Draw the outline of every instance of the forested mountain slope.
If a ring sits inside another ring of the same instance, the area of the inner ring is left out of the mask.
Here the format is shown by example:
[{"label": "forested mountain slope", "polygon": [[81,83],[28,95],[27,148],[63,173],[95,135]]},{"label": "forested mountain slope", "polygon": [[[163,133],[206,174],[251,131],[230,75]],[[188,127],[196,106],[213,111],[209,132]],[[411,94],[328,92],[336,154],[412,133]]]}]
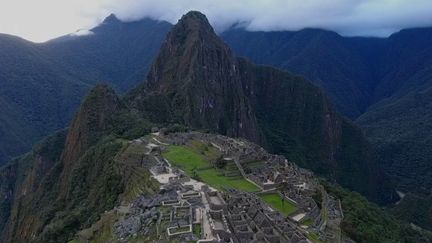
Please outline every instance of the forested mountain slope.
[{"label": "forested mountain slope", "polygon": [[[250,32],[239,29],[233,29],[222,34],[223,38],[232,46],[235,52],[256,62],[273,65],[302,74],[316,84],[323,88],[334,102],[339,111],[352,118],[361,126],[368,138],[378,150],[385,172],[391,176],[401,192],[418,194],[410,199],[430,197],[432,165],[431,143],[432,131],[430,124],[432,124],[432,100],[430,99],[432,84],[432,28],[418,28],[399,31],[388,38],[365,38],[361,37],[347,38],[327,31],[308,29],[296,32]],[[431,220],[430,213],[415,213],[429,219],[425,220],[414,220],[414,222],[426,222]]]},{"label": "forested mountain slope", "polygon": [[[1,211],[3,230],[1,239],[6,242],[66,242],[75,238],[78,231],[89,227],[99,220],[103,212],[112,209],[130,195],[137,192],[152,195],[157,187],[138,157],[121,157],[122,153],[136,139],[148,134],[153,126],[172,126],[175,122],[194,128],[249,138],[273,150],[286,154],[289,159],[315,169],[325,168],[324,175],[336,177],[336,181],[374,198],[391,194],[384,188],[375,188],[384,185],[375,180],[380,179],[372,151],[358,128],[338,114],[320,89],[303,78],[270,67],[258,66],[234,56],[228,47],[216,35],[203,14],[193,11],[184,16],[168,35],[146,80],[122,99],[118,97],[113,89],[102,85],[95,87],[82,103],[67,132],[61,132],[49,138],[30,153],[0,170]],[[344,231],[360,241],[378,240],[385,243],[397,238],[403,241],[414,239],[429,240],[428,232],[422,233],[402,224],[357,194],[351,195],[340,189],[330,189],[333,193],[342,199],[348,217]]]},{"label": "forested mountain slope", "polygon": [[82,36],[69,35],[40,44],[32,43],[14,36],[0,35],[0,92],[0,166],[8,160],[29,150],[34,143],[55,130],[62,129],[67,126],[85,93],[97,83],[107,83],[113,85],[118,91],[123,92],[142,80],[146,73],[166,33],[171,25],[165,22],[159,22],[147,19],[129,23],[123,23],[112,15],[98,26],[91,30],[90,35]]}]

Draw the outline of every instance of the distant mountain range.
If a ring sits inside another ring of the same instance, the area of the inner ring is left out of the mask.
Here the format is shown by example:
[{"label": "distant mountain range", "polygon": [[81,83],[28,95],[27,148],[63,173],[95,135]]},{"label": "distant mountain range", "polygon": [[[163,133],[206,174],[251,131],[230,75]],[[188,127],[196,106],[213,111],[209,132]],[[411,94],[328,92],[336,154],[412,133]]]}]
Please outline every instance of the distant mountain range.
[{"label": "distant mountain range", "polygon": [[[432,186],[432,167],[431,136],[432,112],[430,95],[432,84],[432,28],[424,28],[403,30],[387,38],[344,37],[333,32],[316,29],[307,29],[299,31],[267,32],[253,32],[234,28],[220,34],[236,54],[259,64],[271,65],[302,75],[324,90],[338,111],[360,125],[366,136],[378,152],[379,158],[376,163],[383,167],[399,190],[427,196]],[[38,45],[13,36],[0,35],[0,83],[0,164],[4,164],[12,158],[29,150],[34,143],[52,132],[66,127],[85,94],[97,83],[108,83],[121,94],[143,81],[166,35],[173,25],[148,19],[127,23],[122,22],[112,15],[85,36],[65,36]],[[236,135],[271,136],[281,123],[261,130],[262,134],[250,134],[246,131],[234,131],[233,127],[247,115],[252,104],[246,104],[236,120],[222,120],[217,129]],[[309,152],[305,146],[291,155],[310,168],[323,172],[324,168],[315,166],[319,163],[310,163],[314,158],[307,160],[296,152],[303,150],[303,154]],[[257,115],[257,120],[244,126],[246,130],[271,118]],[[268,144],[278,150],[285,150],[276,146],[283,138],[273,136]],[[210,125],[203,120],[191,125]],[[185,113],[192,117],[195,111],[191,110]],[[178,97],[183,103],[187,97]],[[259,108],[266,112],[269,106]]]},{"label": "distant mountain range", "polygon": [[[343,37],[333,32],[311,29],[293,32],[250,32],[236,28],[221,34],[238,55],[243,56],[257,63],[272,65],[301,74],[325,90],[340,112],[351,118],[362,127],[366,135],[379,152],[381,165],[400,191],[406,192],[411,202],[419,199],[423,204],[426,199],[430,203],[430,194],[432,186],[432,90],[432,27],[403,30],[386,38]],[[413,222],[428,227],[432,221],[427,207],[418,207],[412,208],[404,204],[403,209],[395,209],[404,217],[409,214],[418,216],[408,217]],[[411,193],[418,194],[411,197]]]},{"label": "distant mountain range", "polygon": [[62,129],[67,126],[85,94],[97,83],[108,83],[121,93],[131,88],[143,80],[154,57],[157,53],[161,43],[171,25],[165,22],[159,22],[148,20],[130,23],[121,23],[115,16],[110,16],[103,23],[91,30],[92,35],[84,36],[65,36],[40,44],[32,43],[16,37],[7,35],[0,35],[0,84],[0,165],[29,150],[34,143],[55,130]]},{"label": "distant mountain range", "polygon": [[[112,209],[127,197],[138,193],[151,194],[157,192],[155,184],[142,164],[142,157],[118,157],[128,146],[157,126],[166,128],[166,132],[182,131],[191,128],[233,136],[246,138],[285,155],[290,159],[300,164],[311,168],[335,182],[360,192],[377,201],[386,201],[393,195],[391,188],[386,188],[385,179],[380,172],[374,152],[358,127],[337,112],[323,91],[302,77],[270,67],[256,65],[234,55],[230,49],[215,33],[204,15],[198,12],[188,12],[169,32],[147,76],[140,84],[121,98],[108,85],[98,85],[92,89],[82,103],[68,130],[58,132],[41,142],[29,153],[12,161],[0,170],[0,240],[7,242],[68,242],[77,238],[76,233],[93,225],[105,211]],[[406,242],[410,239],[427,240],[431,238],[430,233],[402,224],[356,193],[350,193],[326,183],[326,190],[341,198],[347,217],[342,223],[343,231],[358,240],[378,239],[390,242],[395,238]],[[385,234],[381,234],[380,229],[385,230]]]}]

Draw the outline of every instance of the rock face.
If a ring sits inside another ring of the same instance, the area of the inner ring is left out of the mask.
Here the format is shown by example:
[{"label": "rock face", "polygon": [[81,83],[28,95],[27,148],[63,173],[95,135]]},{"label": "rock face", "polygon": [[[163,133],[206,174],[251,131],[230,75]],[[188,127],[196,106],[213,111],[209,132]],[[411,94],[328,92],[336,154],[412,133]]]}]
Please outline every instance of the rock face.
[{"label": "rock face", "polygon": [[198,12],[190,12],[181,19],[168,35],[155,62],[152,67],[148,76],[145,91],[153,100],[157,99],[165,105],[165,112],[169,113],[168,120],[184,123],[196,128],[211,129],[222,134],[244,137],[256,142],[260,141],[260,134],[252,108],[243,89],[237,60],[233,55],[227,45],[221,41],[212,28],[204,15]]},{"label": "rock face", "polygon": [[16,211],[19,207],[19,205],[23,198],[36,192],[39,188],[40,184],[43,179],[49,172],[60,157],[65,143],[66,131],[61,131],[47,138],[35,146],[32,151],[18,159],[14,160],[9,164],[1,169],[0,174],[0,242],[8,242],[6,235],[10,234],[16,219]]},{"label": "rock face", "polygon": [[225,135],[245,138],[262,145],[276,153],[282,153],[290,159],[319,173],[327,176],[339,182],[343,185],[367,195],[377,201],[392,195],[378,188],[383,183],[377,182],[379,171],[374,153],[363,137],[360,130],[337,113],[321,90],[304,79],[269,67],[254,65],[245,60],[235,57],[225,43],[214,33],[205,16],[198,12],[190,12],[183,16],[168,35],[148,76],[146,83],[132,92],[129,96],[132,106],[146,116],[158,122],[179,122],[198,129],[207,129]]},{"label": "rock face", "polygon": [[62,242],[67,240],[74,231],[70,231],[107,209],[112,207],[122,188],[121,178],[113,168],[113,158],[122,145],[113,141],[98,146],[97,144],[106,131],[111,128],[113,116],[121,109],[121,102],[112,89],[104,85],[98,85],[89,94],[76,115],[66,137],[64,133],[50,139],[41,145],[32,153],[11,164],[7,170],[2,170],[0,176],[0,194],[6,196],[4,200],[0,200],[0,204],[10,210],[1,210],[2,218],[8,220],[2,223],[5,227],[1,236],[2,242]]},{"label": "rock face", "polygon": [[[75,163],[91,145],[94,145],[100,138],[103,132],[107,131],[110,127],[112,115],[121,110],[120,101],[113,89],[105,85],[99,85],[92,89],[82,104],[81,107],[73,120],[66,139],[65,149],[62,155],[62,160],[64,164],[63,176],[67,177]],[[67,182],[66,177],[62,182]]]}]

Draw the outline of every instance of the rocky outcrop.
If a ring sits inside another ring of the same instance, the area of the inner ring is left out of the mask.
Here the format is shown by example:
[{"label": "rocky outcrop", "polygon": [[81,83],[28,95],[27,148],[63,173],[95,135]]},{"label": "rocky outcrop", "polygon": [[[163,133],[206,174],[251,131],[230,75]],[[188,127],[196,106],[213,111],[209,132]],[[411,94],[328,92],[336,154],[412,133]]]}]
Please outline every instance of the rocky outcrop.
[{"label": "rocky outcrop", "polygon": [[89,94],[82,104],[81,107],[73,120],[68,133],[65,146],[65,150],[62,157],[66,167],[78,159],[89,147],[99,140],[101,134],[109,129],[111,123],[112,115],[119,111],[121,106],[120,101],[114,90],[105,85],[99,85],[91,90]]},{"label": "rocky outcrop", "polygon": [[[82,104],[69,129],[66,138],[63,132],[63,139],[55,139],[56,142],[42,144],[37,151],[39,151],[21,159],[11,166],[10,174],[6,180],[16,185],[0,185],[5,193],[9,187],[14,200],[1,202],[2,204],[10,207],[10,216],[3,233],[4,242],[62,242],[69,238],[74,233],[73,229],[94,217],[107,208],[111,208],[121,190],[122,185],[120,176],[116,174],[113,165],[113,158],[122,145],[111,140],[104,144],[96,146],[106,132],[112,129],[113,117],[121,108],[121,102],[113,90],[106,85],[97,85],[89,94]],[[8,171],[2,170],[3,174]]]},{"label": "rocky outcrop", "polygon": [[70,127],[66,140],[65,149],[62,155],[63,168],[62,177],[62,185],[68,183],[68,178],[74,165],[87,150],[99,140],[101,136],[111,128],[113,115],[120,111],[121,107],[120,101],[114,90],[106,85],[99,85],[90,91],[74,118]]},{"label": "rocky outcrop", "polygon": [[219,39],[203,14],[196,12],[188,12],[170,32],[162,46],[159,55],[153,65],[147,78],[147,82],[142,92],[138,93],[133,102],[138,109],[148,113],[148,108],[155,106],[146,104],[157,101],[156,106],[169,114],[166,121],[172,121],[184,123],[198,129],[210,129],[222,134],[244,137],[256,142],[260,142],[261,136],[253,110],[243,90],[237,61],[228,46]]},{"label": "rocky outcrop", "polygon": [[31,195],[38,190],[42,180],[49,172],[59,159],[64,145],[66,133],[65,131],[60,131],[37,144],[32,151],[13,161],[0,169],[0,242],[7,242],[6,238],[12,228],[16,218],[16,212],[22,199],[28,195]]}]

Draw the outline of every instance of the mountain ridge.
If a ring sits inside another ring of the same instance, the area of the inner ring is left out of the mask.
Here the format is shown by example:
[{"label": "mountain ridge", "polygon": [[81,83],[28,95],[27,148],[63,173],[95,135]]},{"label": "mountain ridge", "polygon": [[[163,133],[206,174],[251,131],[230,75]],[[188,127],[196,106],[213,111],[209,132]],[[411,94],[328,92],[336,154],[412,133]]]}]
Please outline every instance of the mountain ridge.
[{"label": "mountain ridge", "polygon": [[[184,16],[168,35],[144,84],[130,96],[134,108],[142,112],[148,117],[160,117],[148,113],[147,107],[163,107],[164,112],[171,115],[163,122],[174,121],[199,129],[206,129],[226,135],[245,138],[263,145],[272,151],[281,153],[301,165],[327,176],[332,176],[343,185],[359,191],[377,200],[389,200],[391,193],[374,189],[374,180],[381,178],[373,150],[364,139],[360,130],[337,113],[323,92],[311,83],[300,77],[270,67],[256,66],[243,59],[235,58],[226,45],[215,33],[203,16],[192,11]],[[356,167],[358,172],[353,172],[351,167]],[[365,177],[369,180],[366,184],[362,181]],[[356,149],[356,143],[362,144]]]},{"label": "mountain ridge", "polygon": [[[90,30],[96,34],[85,36],[67,36],[54,39],[45,43],[33,43],[20,39],[20,42],[24,42],[52,60],[50,66],[55,66],[56,71],[43,71],[43,73],[52,76],[60,83],[64,80],[68,83],[73,83],[73,88],[69,86],[68,90],[74,90],[72,98],[66,98],[64,103],[59,105],[44,98],[37,100],[33,99],[32,103],[42,107],[47,105],[51,111],[56,104],[61,109],[56,112],[46,112],[41,119],[44,125],[28,122],[15,127],[10,121],[20,122],[34,118],[32,113],[24,111],[22,103],[18,102],[20,96],[29,96],[24,94],[10,96],[17,91],[4,93],[0,100],[4,109],[3,113],[8,114],[1,118],[0,130],[4,127],[2,134],[10,139],[1,146],[0,164],[26,151],[36,141],[51,132],[65,127],[72,117],[74,111],[79,105],[80,98],[95,84],[102,82],[111,84],[121,93],[141,82],[155,56],[164,36],[172,25],[166,22],[147,19],[129,22],[123,22],[116,17],[116,26],[122,28],[111,28],[109,23],[101,24]],[[312,64],[322,62],[315,59],[306,58],[307,63],[298,58],[294,65],[286,62],[283,49],[277,49],[278,57],[272,61],[260,60],[259,56],[243,55],[235,43],[242,39],[234,40],[227,31],[220,34],[231,46],[238,55],[247,56],[257,63],[268,64],[299,73],[303,75],[325,90],[340,112],[350,117],[358,117],[371,104],[371,89],[375,84],[371,82],[376,74],[363,74],[363,71],[351,74],[337,68]],[[307,29],[301,32],[317,32],[348,40],[350,48],[361,54],[354,62],[345,62],[352,66],[358,66],[362,69],[376,70],[372,73],[378,73],[377,64],[358,65],[374,58],[370,53],[383,50],[382,38],[348,37],[342,37],[334,32],[323,30]],[[299,32],[286,32],[247,32],[259,35],[272,36],[294,35]],[[256,50],[267,50],[277,48],[285,38],[280,38],[270,46],[264,44]],[[324,70],[335,73],[331,78],[323,80],[317,70]],[[26,79],[18,72],[7,72],[14,73],[16,77],[0,77],[1,80],[22,80]],[[29,90],[35,90],[52,84],[45,84],[38,78],[39,74],[34,74],[34,80],[38,82],[38,87],[34,87]],[[123,53],[124,46],[133,46],[141,51]],[[55,93],[63,92],[64,96],[68,96],[65,90],[54,86]],[[328,46],[311,51],[312,57]],[[3,61],[4,67],[20,60]],[[430,28],[420,28],[411,30],[416,32],[432,29]],[[253,43],[255,38],[251,35],[245,43]],[[344,82],[349,84],[342,88],[337,87]],[[28,140],[24,134],[30,134],[33,139]],[[146,61],[145,67],[139,65],[141,61]],[[2,53],[14,52],[9,48]],[[332,63],[325,59],[324,65]],[[16,41],[18,37],[9,36]],[[368,47],[373,42],[374,48]],[[139,42],[148,44],[137,45]],[[277,63],[282,60],[282,66]],[[47,117],[53,121],[47,122]],[[295,48],[302,49],[301,45]],[[126,58],[133,55],[135,58]],[[45,98],[53,95],[44,95]],[[391,35],[397,36],[398,32]],[[368,39],[368,44],[363,43]],[[346,66],[342,60],[342,66]],[[307,38],[302,40],[307,42]],[[42,113],[38,107],[38,112]],[[405,32],[410,30],[401,30]]]},{"label": "mountain ridge", "polygon": [[[0,35],[0,50],[2,54],[0,58],[0,81],[2,85],[0,92],[0,138],[0,165],[28,151],[35,142],[55,131],[67,127],[85,94],[95,85],[99,83],[108,83],[121,93],[143,80],[154,57],[170,25],[165,22],[142,20],[143,21],[126,24],[120,22],[117,28],[109,24],[96,27],[91,30],[95,34],[87,36],[66,36],[44,43],[33,43],[14,36]],[[124,48],[133,44],[134,48]]]},{"label": "mountain ridge", "polygon": [[[154,126],[172,125],[177,122],[187,126],[197,126],[182,109],[194,111],[190,114],[198,114],[199,128],[217,132],[220,127],[218,122],[213,123],[206,112],[200,112],[201,108],[210,108],[207,102],[197,104],[203,107],[195,107],[194,99],[202,95],[217,93],[217,88],[205,93],[201,87],[194,84],[223,84],[229,81],[238,81],[235,92],[244,94],[243,101],[235,100],[231,101],[232,97],[224,97],[212,107],[230,107],[241,109],[251,108],[258,127],[267,138],[263,143],[272,141],[282,147],[273,149],[284,152],[289,159],[311,166],[315,164],[331,170],[327,175],[337,178],[336,182],[352,187],[375,199],[378,196],[391,197],[391,193],[383,188],[372,188],[368,186],[383,185],[379,180],[383,178],[377,169],[373,152],[358,127],[338,114],[323,91],[301,77],[268,67],[254,65],[243,59],[227,55],[221,40],[212,43],[215,47],[204,45],[198,41],[191,47],[179,45],[171,49],[169,44],[162,47],[160,60],[156,60],[149,76],[150,82],[141,84],[118,103],[118,97],[110,88],[98,86],[83,102],[69,131],[69,135],[57,140],[57,146],[62,153],[56,155],[51,168],[37,185],[36,191],[24,195],[13,205],[8,227],[3,239],[14,242],[62,242],[72,239],[78,230],[90,227],[104,211],[111,209],[128,193],[129,176],[139,174],[141,188],[146,193],[154,193],[148,172],[139,171],[139,165],[143,162],[138,158],[133,158],[129,161],[119,161],[118,156],[124,148],[151,131]],[[223,113],[215,115],[228,119],[223,124],[232,125],[232,135],[241,136],[240,127],[234,114],[242,114],[243,111],[223,109]],[[67,151],[77,151],[82,156],[76,157],[61,157]],[[200,54],[214,50],[214,57],[207,59]],[[0,193],[7,192],[11,185],[2,186]],[[214,33],[205,31],[205,38],[213,38]],[[229,72],[223,62],[236,65],[235,69],[229,65]],[[180,89],[181,94],[171,94],[173,90]],[[69,139],[78,139],[83,141],[64,142]],[[64,190],[69,193],[70,197],[63,197]],[[203,63],[216,65],[204,68]],[[366,199],[361,199],[361,204],[367,204]],[[91,137],[91,142],[86,142],[87,136]],[[166,115],[161,118],[158,114],[162,112]],[[177,59],[169,58],[181,54]],[[341,175],[345,175],[345,181],[341,180]],[[72,135],[82,133],[83,137]],[[211,80],[214,76],[222,79]],[[175,104],[178,100],[186,103]],[[84,146],[74,146],[83,142]],[[171,87],[173,80],[176,88]],[[160,103],[163,110],[158,110]]]}]

